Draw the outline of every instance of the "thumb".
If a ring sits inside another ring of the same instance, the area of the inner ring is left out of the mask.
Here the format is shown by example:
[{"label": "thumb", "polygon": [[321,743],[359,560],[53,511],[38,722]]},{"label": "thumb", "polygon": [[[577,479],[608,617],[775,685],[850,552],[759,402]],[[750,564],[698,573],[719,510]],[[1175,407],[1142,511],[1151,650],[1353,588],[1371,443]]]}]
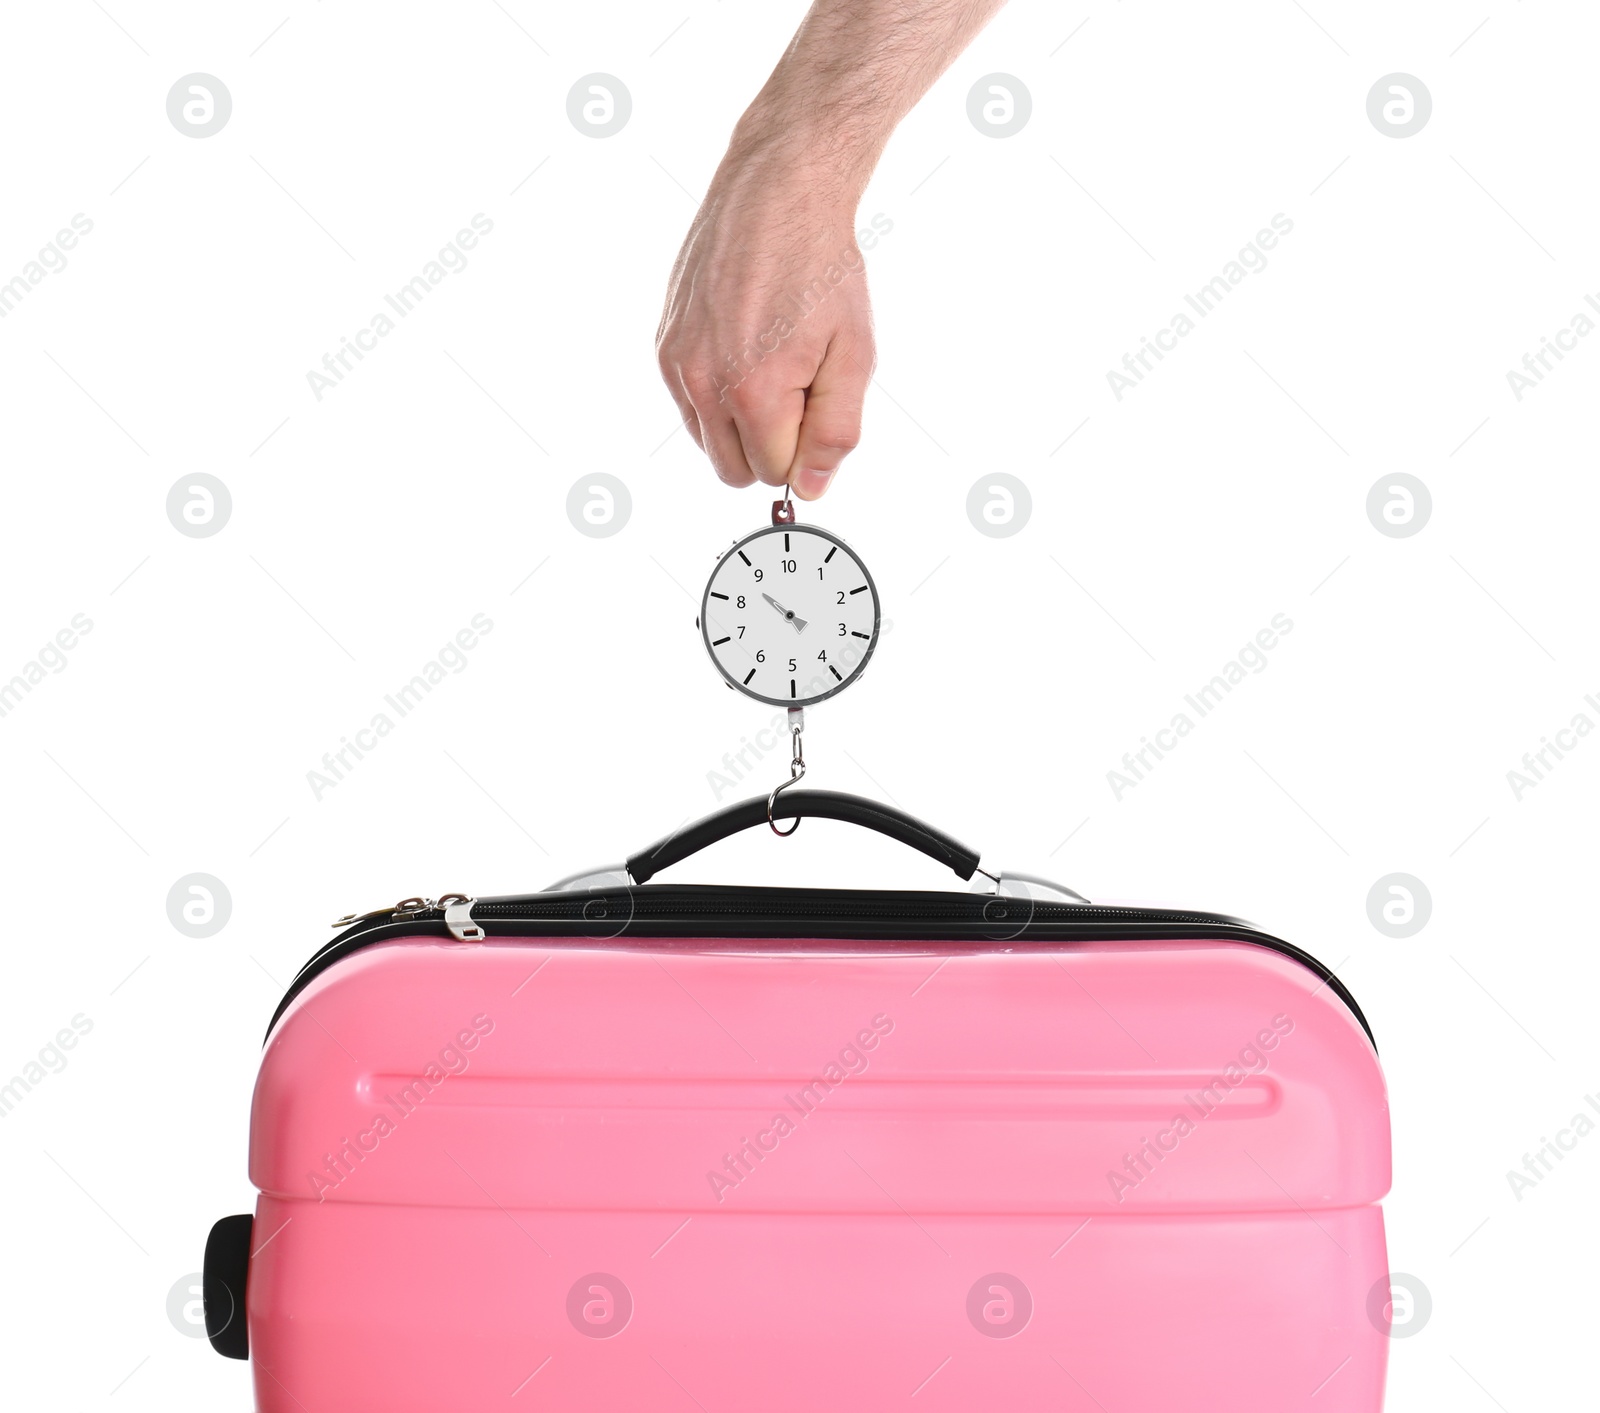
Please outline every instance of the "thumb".
[{"label": "thumb", "polygon": [[870,377],[871,359],[860,363],[838,340],[831,342],[806,394],[796,450],[787,478],[795,494],[805,500],[815,500],[825,492],[844,457],[859,444],[864,395]]}]

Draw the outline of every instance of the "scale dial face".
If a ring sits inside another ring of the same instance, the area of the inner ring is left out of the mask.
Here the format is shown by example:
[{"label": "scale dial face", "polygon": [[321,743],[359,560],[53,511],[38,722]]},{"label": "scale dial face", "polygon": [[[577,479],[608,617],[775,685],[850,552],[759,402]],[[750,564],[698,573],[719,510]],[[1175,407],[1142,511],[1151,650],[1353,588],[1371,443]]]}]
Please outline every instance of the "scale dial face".
[{"label": "scale dial face", "polygon": [[764,528],[738,542],[719,562],[707,586],[699,618],[703,638],[714,665],[732,687],[759,701],[787,707],[808,705],[831,697],[860,676],[877,643],[881,615],[877,589],[864,565],[838,537],[815,527],[790,524]]}]

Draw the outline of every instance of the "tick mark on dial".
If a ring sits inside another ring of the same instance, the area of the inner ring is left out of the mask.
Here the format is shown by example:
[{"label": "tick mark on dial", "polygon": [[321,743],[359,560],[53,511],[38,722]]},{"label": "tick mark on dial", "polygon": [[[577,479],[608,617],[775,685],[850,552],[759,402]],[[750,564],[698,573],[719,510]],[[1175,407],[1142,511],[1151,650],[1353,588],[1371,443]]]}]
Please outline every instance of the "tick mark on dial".
[{"label": "tick mark on dial", "polygon": [[837,680],[842,681],[842,676],[832,664],[829,664],[829,669]]},{"label": "tick mark on dial", "polygon": [[728,635],[713,641],[712,646],[714,647],[719,646],[731,640],[731,635]]},{"label": "tick mark on dial", "polygon": [[796,684],[795,679],[792,678],[790,683],[791,691],[791,697],[792,699],[796,697]]},{"label": "tick mark on dial", "polygon": [[852,596],[861,592],[865,592],[868,587],[867,585],[863,585],[855,589],[849,591]]},{"label": "tick mark on dial", "polygon": [[738,551],[739,556],[746,566],[748,566],[752,563],[742,550]]},{"label": "tick mark on dial", "polygon": [[745,685],[748,685],[751,680],[756,674],[756,669],[752,668],[743,681]]},{"label": "tick mark on dial", "polygon": [[831,560],[837,552],[839,546],[834,546],[829,552],[824,561],[824,565],[832,561]]},{"label": "tick mark on dial", "polygon": [[710,596],[725,601],[729,601],[729,595],[719,592],[713,591]]},{"label": "tick mark on dial", "polygon": [[870,635],[852,630],[851,636],[865,640],[870,638]]}]

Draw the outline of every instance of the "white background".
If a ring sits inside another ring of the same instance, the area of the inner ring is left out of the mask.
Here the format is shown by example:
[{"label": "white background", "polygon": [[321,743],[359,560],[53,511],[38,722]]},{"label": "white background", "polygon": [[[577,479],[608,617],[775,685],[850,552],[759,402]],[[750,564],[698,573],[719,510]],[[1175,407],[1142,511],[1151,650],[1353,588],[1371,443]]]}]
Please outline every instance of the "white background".
[{"label": "white background", "polygon": [[[670,261],[731,128],[803,13],[798,3],[167,6],[8,6],[2,282],[82,212],[95,228],[0,324],[6,536],[0,678],[7,681],[80,612],[94,628],[0,724],[10,964],[0,1002],[0,1072],[15,1074],[78,1013],[94,1030],[0,1125],[8,1250],[1,1382],[14,1406],[247,1409],[248,1371],[174,1331],[164,1306],[218,1216],[249,1209],[246,1117],[261,1033],[285,983],[339,914],[412,894],[517,892],[621,855],[718,802],[708,775],[773,715],[720,686],[692,624],[716,551],[766,520],[771,493],[724,489],[679,428],[651,344]],[[891,625],[862,683],[810,714],[811,783],[885,797],[983,847],[988,861],[1057,876],[1091,895],[1235,911],[1337,965],[1375,1026],[1392,1096],[1397,1181],[1387,1205],[1392,1264],[1431,1289],[1432,1322],[1392,1350],[1391,1408],[1538,1409],[1590,1389],[1599,1135],[1517,1202],[1505,1175],[1600,1092],[1591,884],[1600,742],[1590,736],[1518,801],[1506,774],[1600,692],[1593,619],[1595,338],[1517,402],[1505,375],[1600,290],[1593,166],[1595,14],[1582,5],[1262,3],[1190,6],[1016,1],[903,124],[861,208],[894,224],[868,258],[881,350],[862,446],[809,519],[847,537],[873,569]],[[935,865],[838,825],[808,824],[787,844],[751,833],[675,871],[684,880],[944,887]],[[1268,263],[1119,403],[1105,376],[1279,212],[1295,223]],[[305,377],[480,211],[495,224],[459,271],[319,403]],[[1215,713],[1119,800],[1106,775],[1279,612],[1295,628]],[[306,776],[479,612],[494,628],[422,706],[319,800]],[[1397,141],[1368,122],[1367,90],[1396,70],[1421,77],[1435,104],[1425,130]],[[1014,538],[984,538],[966,518],[968,489],[1001,470],[1030,488],[1033,518]],[[612,139],[582,136],[566,117],[567,89],[596,70],[627,84],[634,114]],[[233,515],[214,538],[185,538],[166,518],[168,488],[199,471],[227,484]],[[613,538],[586,539],[566,517],[568,489],[595,471],[623,479],[633,516]],[[1434,511],[1420,534],[1390,539],[1367,520],[1368,488],[1396,471],[1425,481]],[[1434,903],[1426,928],[1396,941],[1368,921],[1368,889],[1393,871],[1423,879]],[[967,119],[968,88],[997,71],[1028,86],[1033,118],[1014,138],[987,138]],[[196,141],[168,122],[167,90],[199,70],[231,90],[227,127]],[[200,941],[168,923],[167,890],[196,871],[225,881],[232,919]],[[764,792],[785,770],[775,754],[738,793]]]}]

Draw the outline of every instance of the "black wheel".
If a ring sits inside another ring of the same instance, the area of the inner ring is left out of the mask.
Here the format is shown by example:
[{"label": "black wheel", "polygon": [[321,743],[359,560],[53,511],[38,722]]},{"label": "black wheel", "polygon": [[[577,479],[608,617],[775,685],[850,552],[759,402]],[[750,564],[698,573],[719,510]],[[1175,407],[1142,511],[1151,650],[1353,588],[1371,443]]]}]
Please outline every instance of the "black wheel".
[{"label": "black wheel", "polygon": [[225,1357],[242,1360],[248,1359],[249,1355],[245,1300],[253,1227],[252,1215],[239,1215],[221,1219],[211,1230],[206,1246],[203,1275],[203,1299],[206,1330],[213,1348]]}]

